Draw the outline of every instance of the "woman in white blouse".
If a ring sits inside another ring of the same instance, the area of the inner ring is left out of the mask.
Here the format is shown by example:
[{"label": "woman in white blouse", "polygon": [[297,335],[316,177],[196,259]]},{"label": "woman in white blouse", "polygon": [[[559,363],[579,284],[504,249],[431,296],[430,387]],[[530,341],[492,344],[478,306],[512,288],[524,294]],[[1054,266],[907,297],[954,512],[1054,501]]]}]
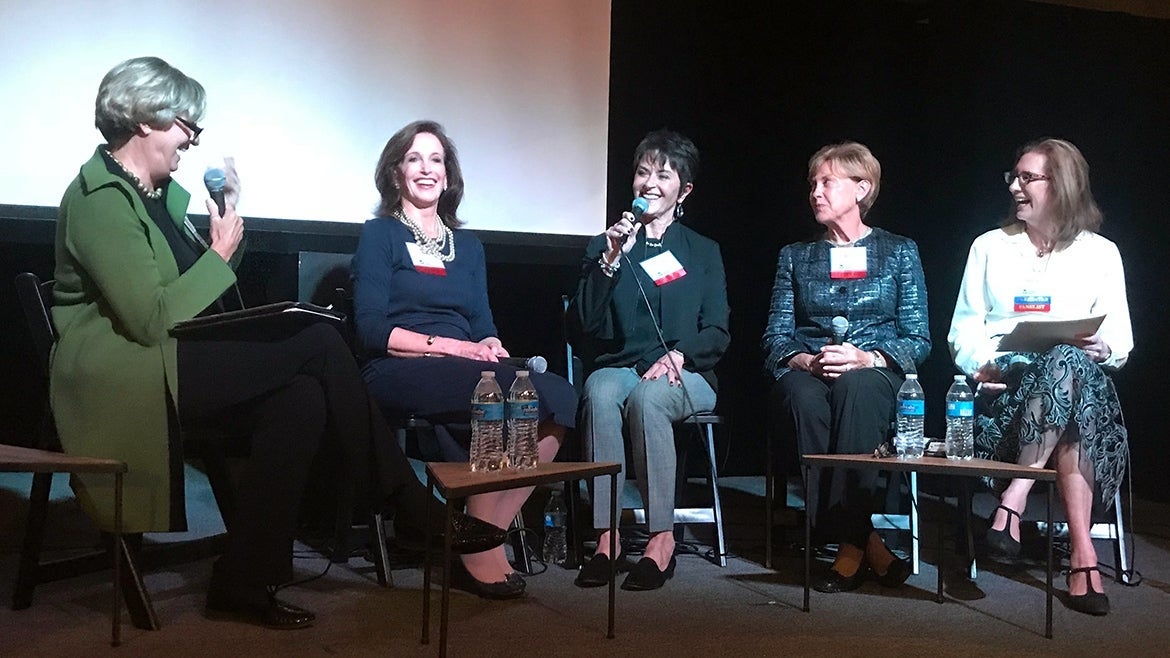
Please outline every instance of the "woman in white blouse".
[{"label": "woman in white blouse", "polygon": [[[1128,458],[1128,445],[1116,393],[1108,374],[1123,366],[1133,345],[1122,262],[1115,244],[1095,232],[1103,219],[1091,193],[1086,160],[1075,146],[1064,140],[1047,139],[1025,145],[1013,170],[1005,173],[1013,208],[1000,227],[978,237],[971,246],[947,340],[958,368],[978,382],[980,414],[977,419],[976,456],[1058,470],[1057,484],[1066,513],[1071,547],[1068,606],[1087,614],[1104,615],[1109,611],[1090,534],[1095,485],[1108,505],[1121,483]],[[999,341],[1022,321],[1075,320],[1105,316],[1095,333],[1081,333],[1043,352],[999,352]],[[1020,552],[1019,523],[1033,480],[1017,479],[1004,487],[987,536],[989,550],[1015,556]]]}]

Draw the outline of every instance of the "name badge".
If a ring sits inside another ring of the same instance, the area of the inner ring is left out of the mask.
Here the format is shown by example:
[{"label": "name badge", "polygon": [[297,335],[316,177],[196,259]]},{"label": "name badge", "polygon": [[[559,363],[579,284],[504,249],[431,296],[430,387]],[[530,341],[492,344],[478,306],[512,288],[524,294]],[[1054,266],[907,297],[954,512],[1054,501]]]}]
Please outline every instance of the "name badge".
[{"label": "name badge", "polygon": [[687,275],[686,271],[678,260],[673,256],[672,252],[668,251],[643,261],[639,264],[658,287]]},{"label": "name badge", "polygon": [[830,279],[861,279],[867,277],[867,268],[866,247],[831,247],[830,252]]},{"label": "name badge", "polygon": [[1019,295],[1014,297],[1013,311],[1018,313],[1031,312],[1047,313],[1051,311],[1051,296],[1047,295]]},{"label": "name badge", "polygon": [[435,255],[424,252],[418,244],[413,242],[407,242],[405,245],[411,258],[413,266],[418,272],[438,276],[446,276],[445,266],[442,260]]}]

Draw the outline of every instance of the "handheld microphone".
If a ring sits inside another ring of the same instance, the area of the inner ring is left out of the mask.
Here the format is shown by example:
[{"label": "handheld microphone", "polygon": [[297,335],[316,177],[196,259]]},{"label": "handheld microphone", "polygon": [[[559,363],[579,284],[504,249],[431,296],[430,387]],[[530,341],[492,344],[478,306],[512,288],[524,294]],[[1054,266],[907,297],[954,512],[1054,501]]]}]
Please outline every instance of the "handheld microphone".
[{"label": "handheld microphone", "polygon": [[648,200],[639,196],[634,199],[631,206],[631,212],[634,216],[635,221],[640,220],[643,214],[648,210],[649,204]]},{"label": "handheld microphone", "polygon": [[226,210],[226,205],[224,191],[227,181],[225,172],[221,169],[217,168],[209,168],[204,175],[204,183],[211,198],[215,203],[221,218]]},{"label": "handheld microphone", "polygon": [[831,321],[833,335],[831,344],[840,345],[844,343],[845,337],[850,327],[850,323],[844,316],[835,316]]},{"label": "handheld microphone", "polygon": [[537,355],[528,358],[518,357],[502,357],[498,359],[499,362],[508,365],[521,369],[525,369],[537,374],[546,372],[548,367],[547,360],[542,356]]}]

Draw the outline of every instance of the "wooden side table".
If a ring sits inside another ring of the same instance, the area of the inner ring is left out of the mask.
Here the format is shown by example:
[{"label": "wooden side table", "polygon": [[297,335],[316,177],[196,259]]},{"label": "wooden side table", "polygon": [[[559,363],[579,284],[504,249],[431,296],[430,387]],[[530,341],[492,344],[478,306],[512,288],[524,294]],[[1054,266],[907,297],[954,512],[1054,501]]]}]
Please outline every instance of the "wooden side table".
[{"label": "wooden side table", "polygon": [[112,629],[111,646],[120,646],[121,581],[123,476],[128,470],[124,462],[112,459],[86,457],[35,449],[0,444],[0,472],[43,473],[111,473],[115,478],[114,497],[115,506],[113,556],[113,588],[114,592],[111,616]]},{"label": "wooden side table", "polygon": [[[805,500],[808,501],[808,469],[827,467],[931,474],[958,477],[991,477],[1008,479],[1023,478],[1046,482],[1046,524],[1047,546],[1045,638],[1052,639],[1053,577],[1054,570],[1052,509],[1053,487],[1057,475],[1055,470],[1033,468],[1015,464],[982,459],[962,460],[951,460],[941,457],[923,457],[903,460],[895,457],[877,458],[870,454],[805,454],[801,458],[804,474]],[[805,576],[803,610],[808,613],[811,581],[811,512],[805,511]],[[940,557],[937,573],[937,603],[943,603],[943,582],[942,545],[940,540]]]},{"label": "wooden side table", "polygon": [[[452,556],[451,548],[453,500],[477,494],[564,481],[573,482],[602,475],[617,475],[622,468],[619,462],[553,462],[541,463],[533,470],[505,470],[494,472],[472,472],[466,462],[432,462],[426,464],[428,487],[432,496],[436,487],[446,501],[446,530],[444,534],[443,575],[440,621],[440,657],[446,656],[448,630],[450,567]],[[432,551],[427,550],[425,559],[423,595],[422,644],[429,644],[430,598]],[[616,560],[610,572],[607,638],[614,638]],[[610,555],[616,554],[616,514],[610,525]],[[617,510],[616,478],[611,477],[610,498],[611,510]],[[426,536],[431,537],[431,529],[427,527]]]}]

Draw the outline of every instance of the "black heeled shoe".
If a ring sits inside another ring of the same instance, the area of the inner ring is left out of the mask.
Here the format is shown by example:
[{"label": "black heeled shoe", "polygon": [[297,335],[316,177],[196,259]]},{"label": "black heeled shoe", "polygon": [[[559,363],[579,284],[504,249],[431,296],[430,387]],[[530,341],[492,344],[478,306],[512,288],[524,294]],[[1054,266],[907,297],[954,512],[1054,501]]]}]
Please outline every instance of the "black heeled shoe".
[{"label": "black heeled shoe", "polygon": [[[498,547],[506,541],[506,531],[491,524],[464,513],[456,511],[452,515],[453,535],[451,539],[452,551],[458,554],[478,553]],[[428,540],[423,539],[424,531],[416,526],[409,520],[400,521],[400,516],[396,514],[394,520],[395,539],[398,545],[405,550],[419,552],[427,550],[441,550],[443,546],[443,529],[445,522],[445,508],[441,518],[432,519],[431,526],[432,533]]]},{"label": "black heeled shoe", "polygon": [[1093,589],[1089,573],[1095,571],[1100,573],[1098,566],[1071,568],[1067,574],[1066,584],[1070,583],[1072,574],[1085,573],[1087,590],[1085,594],[1079,595],[1068,594],[1067,599],[1068,607],[1075,611],[1095,616],[1106,616],[1110,610],[1110,604],[1107,595],[1103,592],[1099,592]]},{"label": "black heeled shoe", "polygon": [[1004,529],[996,530],[989,527],[985,537],[985,544],[991,553],[1009,557],[1015,557],[1019,556],[1022,546],[1020,541],[1012,538],[1010,532],[1011,521],[1014,515],[1022,525],[1022,518],[1020,513],[1000,504],[993,512],[989,521],[989,525],[993,524],[996,511],[1003,509],[1008,515]]},{"label": "black heeled shoe", "polygon": [[[607,555],[596,553],[580,570],[574,582],[577,587],[588,588],[604,586],[609,584],[612,561]],[[629,572],[630,564],[624,555],[619,555],[615,569],[617,573]]]},{"label": "black heeled shoe", "polygon": [[631,568],[628,575],[621,585],[621,589],[631,591],[646,591],[660,588],[672,577],[676,567],[676,559],[673,554],[665,570],[660,571],[655,560],[644,556]]},{"label": "black heeled shoe", "polygon": [[518,598],[524,596],[526,587],[526,581],[514,572],[507,575],[503,581],[490,583],[486,583],[478,580],[470,573],[459,559],[455,559],[448,567],[448,575],[451,587],[477,595],[481,598],[493,600],[506,600]]},{"label": "black heeled shoe", "polygon": [[210,619],[221,620],[236,620],[259,625],[276,630],[291,630],[309,627],[315,620],[315,614],[299,607],[280,600],[265,588],[241,588],[218,586],[213,583],[208,592],[205,610],[205,616]]},{"label": "black heeled shoe", "polygon": [[889,588],[898,587],[902,585],[912,573],[912,568],[908,561],[895,558],[889,565],[884,574],[875,574],[875,579],[881,586]]},{"label": "black heeled shoe", "polygon": [[838,593],[852,591],[858,589],[864,580],[867,567],[861,564],[853,575],[846,576],[831,568],[824,574],[813,581],[812,586],[816,591],[824,593]]}]

